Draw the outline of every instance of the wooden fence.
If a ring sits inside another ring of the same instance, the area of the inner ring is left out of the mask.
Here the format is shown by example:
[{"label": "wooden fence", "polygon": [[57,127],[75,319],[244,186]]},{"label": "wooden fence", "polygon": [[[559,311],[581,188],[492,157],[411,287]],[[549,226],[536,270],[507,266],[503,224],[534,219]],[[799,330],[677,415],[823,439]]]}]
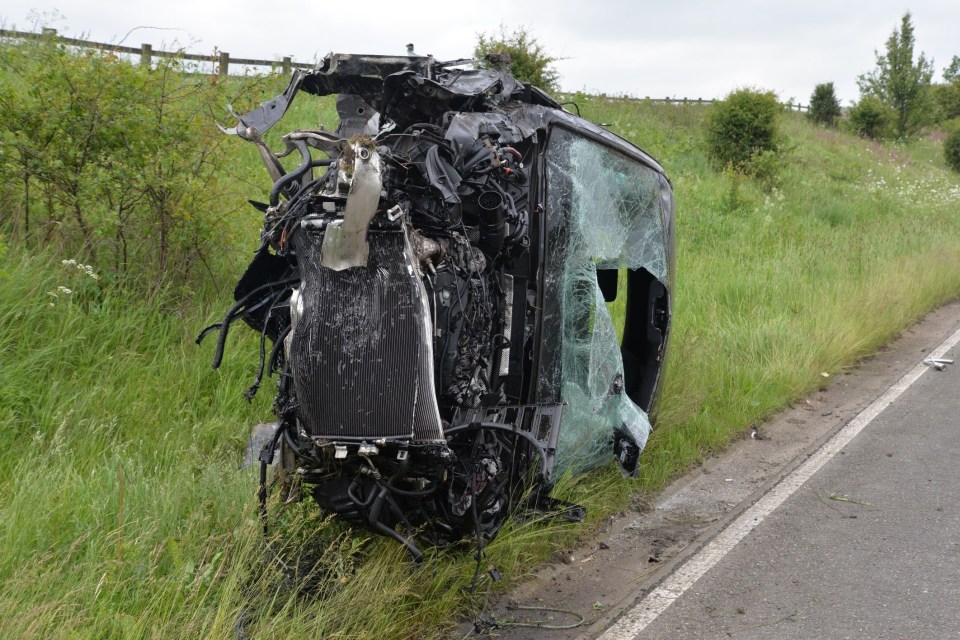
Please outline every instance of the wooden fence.
[{"label": "wooden fence", "polygon": [[[646,96],[641,98],[635,95],[628,94],[620,95],[609,95],[603,94],[598,97],[603,98],[621,100],[646,101],[659,104],[670,104],[683,106],[694,105],[708,105],[719,101],[715,99],[693,98],[678,98],[672,97],[658,98]],[[809,105],[804,105],[797,103],[783,103],[783,107],[787,110],[805,112],[809,111]],[[564,93],[558,97],[563,100],[572,100],[576,94]]]},{"label": "wooden fence", "polygon": [[[284,74],[288,74],[294,69],[312,70],[315,65],[311,63],[293,62],[291,57],[287,56],[278,61],[249,59],[245,58],[232,58],[228,52],[220,51],[208,55],[187,53],[182,51],[171,52],[155,50],[151,44],[145,42],[138,48],[83,40],[59,36],[55,29],[44,28],[42,33],[25,32],[0,29],[0,38],[8,38],[32,40],[54,38],[66,45],[140,56],[141,65],[150,65],[154,56],[165,58],[175,58],[184,60],[211,63],[221,77],[228,75],[230,65],[264,66],[274,68],[279,67]],[[641,98],[630,95],[604,96],[612,99],[643,100],[655,103],[682,105],[708,105],[714,103],[715,99],[691,98],[655,98],[647,97]],[[808,112],[809,105],[793,104],[784,104],[787,109]]]},{"label": "wooden fence", "polygon": [[228,75],[231,64],[236,65],[278,67],[287,75],[294,69],[313,69],[315,65],[311,63],[293,62],[291,57],[287,56],[278,61],[241,58],[232,58],[228,52],[218,51],[208,55],[188,53],[183,51],[169,51],[155,50],[150,43],[142,43],[139,48],[84,40],[59,36],[55,29],[44,28],[42,33],[37,33],[0,29],[0,38],[31,40],[54,38],[61,43],[71,46],[139,56],[141,65],[151,65],[153,57],[166,58],[173,58],[191,61],[211,63],[221,77]]},{"label": "wooden fence", "polygon": [[[698,98],[694,99],[682,98],[654,98],[646,97],[642,99],[656,103],[662,103],[680,105],[708,105],[718,101],[713,99],[706,99]],[[784,108],[793,111],[805,112],[809,110],[809,105],[804,105],[797,103],[783,103]],[[640,100],[634,97],[630,99]]]}]

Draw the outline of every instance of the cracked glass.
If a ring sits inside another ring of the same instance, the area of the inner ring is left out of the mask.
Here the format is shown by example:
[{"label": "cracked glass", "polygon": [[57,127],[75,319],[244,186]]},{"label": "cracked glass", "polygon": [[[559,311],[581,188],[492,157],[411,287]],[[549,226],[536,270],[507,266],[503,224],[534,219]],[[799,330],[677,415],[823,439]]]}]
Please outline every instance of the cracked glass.
[{"label": "cracked glass", "polygon": [[547,249],[545,261],[544,335],[538,396],[566,403],[557,451],[557,472],[578,472],[598,466],[610,458],[614,433],[621,429],[642,450],[652,429],[647,414],[623,392],[624,367],[615,326],[597,281],[597,269],[645,269],[666,285],[667,263],[663,208],[670,202],[669,187],[658,172],[603,145],[558,127],[551,132],[547,154]]}]

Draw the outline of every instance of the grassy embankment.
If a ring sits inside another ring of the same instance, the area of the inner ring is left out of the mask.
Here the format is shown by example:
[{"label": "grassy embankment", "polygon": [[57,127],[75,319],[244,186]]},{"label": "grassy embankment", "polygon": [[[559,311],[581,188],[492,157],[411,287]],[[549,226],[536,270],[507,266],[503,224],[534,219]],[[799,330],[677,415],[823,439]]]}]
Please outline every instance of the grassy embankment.
[{"label": "grassy embankment", "polygon": [[[296,598],[271,571],[260,571],[262,546],[255,514],[254,473],[237,469],[249,425],[269,418],[269,384],[251,406],[239,397],[253,374],[255,344],[248,332],[237,328],[220,371],[209,370],[212,345],[193,346],[195,333],[226,307],[235,273],[218,273],[217,286],[202,286],[187,305],[159,293],[146,300],[100,282],[45,252],[28,252],[10,240],[0,264],[0,443],[0,638],[231,638],[242,611],[250,637],[434,638],[470,601],[463,592],[474,570],[470,551],[431,551],[424,566],[413,570],[397,545],[329,523],[317,529],[328,575],[322,597]],[[960,294],[960,180],[946,171],[931,142],[881,146],[810,126],[795,114],[785,114],[782,125],[791,149],[775,189],[715,172],[704,157],[701,110],[586,98],[581,105],[585,116],[604,123],[660,158],[674,182],[677,195],[678,252],[674,331],[656,429],[645,452],[640,480],[624,481],[612,468],[561,482],[558,494],[589,506],[591,524],[628,504],[629,494],[645,495],[779,408],[822,384],[821,372],[836,373],[877,348],[923,312]],[[487,560],[513,579],[590,529],[590,524],[527,523],[510,525],[490,547]],[[265,176],[250,153],[240,165],[222,169],[242,194],[245,183]],[[249,214],[250,243],[226,248],[238,270],[255,237],[256,214]],[[309,98],[301,103],[293,119],[312,120]],[[305,531],[319,518],[309,509]]]}]

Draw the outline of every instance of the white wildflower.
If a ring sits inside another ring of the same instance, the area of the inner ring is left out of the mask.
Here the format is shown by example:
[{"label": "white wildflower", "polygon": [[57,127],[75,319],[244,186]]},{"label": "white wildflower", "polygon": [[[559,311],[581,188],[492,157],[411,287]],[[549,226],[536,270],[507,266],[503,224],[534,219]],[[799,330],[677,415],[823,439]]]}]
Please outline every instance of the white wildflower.
[{"label": "white wildflower", "polygon": [[61,263],[65,266],[74,267],[86,275],[94,280],[98,280],[99,276],[94,272],[92,265],[82,264],[73,259],[61,260]]}]

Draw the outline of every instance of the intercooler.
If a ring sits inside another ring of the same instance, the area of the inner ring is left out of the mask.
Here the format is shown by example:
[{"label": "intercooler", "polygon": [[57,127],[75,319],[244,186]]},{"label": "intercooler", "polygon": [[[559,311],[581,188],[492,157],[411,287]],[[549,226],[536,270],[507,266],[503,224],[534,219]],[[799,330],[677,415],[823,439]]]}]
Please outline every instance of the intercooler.
[{"label": "intercooler", "polygon": [[430,312],[425,291],[403,230],[371,231],[368,236],[369,252],[366,266],[334,270],[320,264],[324,232],[299,228],[293,239],[302,281],[298,294],[300,299],[291,310],[294,322],[289,352],[298,405],[297,414],[301,424],[312,437],[351,441],[401,438],[422,441],[443,441],[443,435],[434,386]]}]

